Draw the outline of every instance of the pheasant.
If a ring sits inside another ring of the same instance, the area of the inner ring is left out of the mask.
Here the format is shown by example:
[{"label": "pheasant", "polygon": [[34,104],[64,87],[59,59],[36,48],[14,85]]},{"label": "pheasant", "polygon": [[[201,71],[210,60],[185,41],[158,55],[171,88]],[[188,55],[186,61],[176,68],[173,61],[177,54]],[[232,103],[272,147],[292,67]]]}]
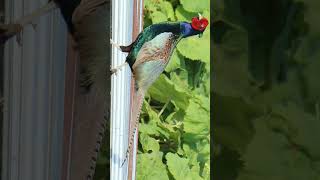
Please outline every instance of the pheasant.
[{"label": "pheasant", "polygon": [[127,52],[129,53],[124,64],[112,69],[113,73],[125,64],[129,64],[134,78],[134,88],[132,104],[133,108],[130,120],[133,125],[129,135],[130,138],[128,148],[124,159],[121,165],[122,166],[128,158],[129,154],[131,154],[134,139],[134,135],[137,129],[139,121],[140,111],[142,106],[145,93],[152,84],[160,75],[164,70],[166,66],[169,62],[174,49],[181,39],[196,35],[202,36],[208,24],[208,20],[200,15],[191,19],[192,23],[184,22],[164,22],[152,25],[144,29],[138,36],[134,42],[127,46],[120,46],[111,42],[111,43],[119,48],[123,52]]}]

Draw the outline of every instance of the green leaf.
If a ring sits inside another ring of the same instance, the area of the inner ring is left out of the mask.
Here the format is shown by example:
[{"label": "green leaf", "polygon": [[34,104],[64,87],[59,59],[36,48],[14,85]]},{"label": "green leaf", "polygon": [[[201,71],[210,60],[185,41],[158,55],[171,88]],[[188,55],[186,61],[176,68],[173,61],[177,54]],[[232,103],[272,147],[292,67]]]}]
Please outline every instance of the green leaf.
[{"label": "green leaf", "polygon": [[206,63],[210,63],[210,45],[209,47],[210,39],[210,28],[209,28],[205,30],[204,34],[200,39],[198,36],[194,36],[184,39],[183,38],[177,46],[177,48],[182,55],[192,60],[200,60]]},{"label": "green leaf", "polygon": [[150,180],[154,179],[159,180],[169,180],[168,174],[166,172],[166,166],[162,163],[162,159],[163,153],[161,152],[153,152],[151,153],[139,154],[137,160],[137,171],[140,173],[137,173],[137,179],[140,180]]},{"label": "green leaf", "polygon": [[152,121],[151,120],[148,124],[140,123],[139,126],[139,132],[149,135],[159,135],[159,132],[158,132],[156,123]]},{"label": "green leaf", "polygon": [[308,24],[309,26],[309,30],[311,35],[319,34],[320,30],[320,26],[318,17],[320,16],[320,12],[319,10],[320,6],[320,2],[317,0],[297,0],[295,1],[302,2],[303,2],[306,7],[306,11],[304,14],[305,17],[304,18]]},{"label": "green leaf", "polygon": [[156,111],[153,110],[149,104],[145,101],[144,101],[143,105],[142,110],[148,113],[148,114],[150,121],[156,122],[160,122],[160,120]]},{"label": "green leaf", "polygon": [[177,154],[169,153],[168,152],[166,156],[168,168],[170,172],[176,180],[186,180],[203,179],[199,176],[199,172],[195,172],[196,168],[192,171],[189,166],[188,163],[189,160],[188,159],[179,157]]},{"label": "green leaf", "polygon": [[208,112],[210,112],[210,98],[202,95],[194,95],[194,101]]},{"label": "green leaf", "polygon": [[213,68],[214,75],[211,79],[211,83],[214,84],[213,91],[219,94],[224,96],[239,97],[245,97],[251,96],[258,91],[257,87],[250,85],[250,75],[248,71],[248,48],[247,34],[248,33],[236,30],[232,30],[227,32],[222,39],[222,43],[213,47],[213,54],[215,62]]},{"label": "green leaf", "polygon": [[170,74],[170,78],[172,82],[176,82],[174,83],[185,91],[189,93],[190,91],[189,92],[188,77],[188,72],[185,70],[181,70],[179,73],[175,72],[171,72]]},{"label": "green leaf", "polygon": [[173,54],[172,55],[168,65],[166,66],[165,70],[166,72],[170,72],[175,70],[180,67],[180,58],[179,58],[177,50],[174,50]]},{"label": "green leaf", "polygon": [[166,13],[165,15],[163,12],[157,11],[155,12],[150,15],[153,23],[158,23],[162,22],[167,21],[168,17],[167,19]]},{"label": "green leaf", "polygon": [[241,98],[235,98],[227,96],[221,96],[217,94],[214,94],[213,98],[214,113],[213,115],[214,121],[212,121],[214,129],[215,137],[215,142],[216,142],[225,146],[232,150],[236,150],[240,152],[243,152],[254,134],[254,130],[252,129],[252,125],[251,120],[258,117],[263,113],[263,109],[258,106],[249,104]]},{"label": "green leaf", "polygon": [[180,0],[180,1],[184,8],[185,9],[188,11],[193,12],[200,13],[206,10],[209,10],[210,6],[210,1],[206,0],[196,0],[198,1],[190,0]]},{"label": "green leaf", "polygon": [[225,8],[224,5],[224,0],[216,0],[212,2],[214,4],[212,5],[213,9],[211,12],[212,14],[213,12],[214,21],[223,15],[224,9]]},{"label": "green leaf", "polygon": [[175,20],[173,7],[172,6],[169,2],[161,0],[149,0],[145,2],[145,6],[147,14],[151,19],[153,24],[165,21],[173,21]]},{"label": "green leaf", "polygon": [[142,145],[142,147],[144,151],[144,152],[148,152],[150,151],[154,152],[158,152],[160,148],[158,141],[156,139],[152,138],[146,134],[142,133],[140,133],[139,136],[140,137],[139,141]]},{"label": "green leaf", "polygon": [[[204,63],[201,61],[197,60],[193,60],[185,59],[185,69],[188,73],[187,78],[188,78],[188,82],[189,88],[190,86],[192,90],[196,90],[200,91],[201,94],[201,89],[198,88],[201,88],[205,77],[205,63]],[[206,80],[208,80],[207,78]]]},{"label": "green leaf", "polygon": [[210,166],[207,162],[204,166],[204,168],[203,168],[201,176],[206,180],[210,180]]},{"label": "green leaf", "polygon": [[[282,131],[275,131],[269,128],[268,122],[274,120],[274,116],[263,116],[255,120],[254,125],[256,134],[247,148],[246,152],[242,158],[245,162],[245,166],[243,170],[240,174],[237,180],[271,179],[280,180],[303,179],[317,180],[320,176],[320,172],[315,170],[318,168],[312,159],[300,148],[295,148],[301,144],[292,144],[292,141],[289,135]],[[298,129],[298,134],[300,134],[300,130],[305,128],[303,127],[293,126]],[[313,135],[313,139],[315,144],[317,135]],[[311,137],[305,136],[306,140]],[[302,131],[302,136],[306,133]],[[302,119],[298,119],[303,123]]]},{"label": "green leaf", "polygon": [[[191,141],[195,139],[193,138],[202,138],[208,136],[209,134],[210,129],[209,124],[210,120],[209,115],[209,111],[201,107],[201,105],[197,103],[192,99],[191,98],[188,108],[187,107],[185,118],[183,122],[184,126],[184,130],[186,133],[186,137],[190,137],[185,139],[187,140],[185,141]],[[192,135],[192,139],[188,139],[191,137]]]},{"label": "green leaf", "polygon": [[186,157],[188,158],[190,166],[191,165],[197,165],[199,163],[197,159],[198,153],[196,149],[197,148],[191,147],[189,147],[191,146],[187,144],[183,144],[183,150],[185,154]]},{"label": "green leaf", "polygon": [[162,123],[158,123],[158,129],[159,133],[165,136],[166,140],[170,141],[171,142],[171,146],[168,148],[174,151],[177,150],[178,147],[180,147],[181,139],[181,123],[174,124]]},{"label": "green leaf", "polygon": [[191,21],[192,18],[198,16],[198,14],[196,13],[186,11],[182,6],[178,6],[175,11],[175,15],[176,15],[178,21]]},{"label": "green leaf", "polygon": [[[218,155],[213,157],[213,162],[215,162],[211,168],[214,169],[214,175],[216,179],[223,180],[233,180],[237,178],[240,170],[242,169],[244,164],[239,153],[238,152],[225,147],[222,147],[219,154]],[[206,167],[203,168],[206,169]]]},{"label": "green leaf", "polygon": [[164,75],[162,74],[157,80],[149,89],[148,91],[152,97],[156,100],[160,102],[165,103],[170,99],[180,108],[185,109],[189,105],[188,98],[191,96],[183,90],[183,89],[179,87]]},{"label": "green leaf", "polygon": [[287,82],[279,84],[274,85],[272,89],[269,90],[262,93],[256,94],[257,95],[251,99],[257,104],[259,104],[267,106],[271,106],[274,104],[282,103],[286,102],[290,100],[303,103],[302,102],[307,98],[303,96],[304,91],[304,87],[301,87],[301,76],[296,73],[298,72],[294,71],[288,71],[287,76]]},{"label": "green leaf", "polygon": [[197,148],[199,152],[198,155],[198,161],[202,163],[209,163],[210,161],[210,142],[207,140],[206,139],[202,140],[199,144],[198,142],[198,146]]},{"label": "green leaf", "polygon": [[304,111],[296,103],[289,102],[286,106],[278,105],[273,107],[273,113],[278,115],[285,119],[286,124],[288,131],[286,132],[283,130],[290,138],[293,141],[298,145],[302,146],[314,159],[320,159],[320,145],[318,142],[318,138],[320,134],[318,127],[320,127],[320,121],[313,115]]},{"label": "green leaf", "polygon": [[302,87],[307,94],[306,93],[307,96],[302,98],[307,98],[307,100],[312,101],[314,102],[312,103],[319,103],[320,99],[320,83],[318,83],[320,60],[319,62],[320,56],[320,52],[319,54],[320,46],[319,47],[320,40],[320,34],[312,36],[311,36],[304,38],[302,43],[296,55],[297,60],[306,66],[303,68],[302,73],[303,76],[305,81],[304,82],[304,86],[302,86]]},{"label": "green leaf", "polygon": [[219,1],[219,2],[215,3],[220,5],[215,9],[219,11],[218,17],[220,18],[216,18],[222,20],[229,25],[236,29],[240,30],[244,30],[243,25],[243,14],[241,11],[241,7],[240,2],[242,1],[236,0],[237,1],[231,0],[223,0],[223,2],[220,0]]}]

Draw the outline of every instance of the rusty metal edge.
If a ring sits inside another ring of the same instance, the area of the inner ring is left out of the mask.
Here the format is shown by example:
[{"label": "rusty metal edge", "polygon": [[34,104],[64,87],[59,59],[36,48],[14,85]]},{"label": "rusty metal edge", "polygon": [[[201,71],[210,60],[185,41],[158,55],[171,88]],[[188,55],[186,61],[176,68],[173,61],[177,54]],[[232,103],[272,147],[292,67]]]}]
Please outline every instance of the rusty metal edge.
[{"label": "rusty metal edge", "polygon": [[[77,84],[77,79],[79,78],[77,74],[78,68],[78,54],[74,48],[73,47],[73,40],[70,34],[68,34],[68,39],[66,63],[65,76],[65,90],[64,101],[65,99],[64,106],[64,118],[63,141],[63,148],[62,171],[62,175],[61,180],[67,180],[71,177],[69,177],[70,167],[70,158],[72,139],[72,130],[74,118],[75,108],[75,100]],[[74,83],[69,83],[72,82]]]},{"label": "rusty metal edge", "polygon": [[[143,28],[143,12],[141,17],[140,14],[141,16],[141,11],[140,7],[142,6],[143,9],[144,5],[144,0],[134,0],[133,5],[134,5],[133,16],[133,24],[132,37],[132,41],[134,41],[139,34],[141,29]],[[133,166],[132,168],[134,161],[135,163],[134,158],[136,158],[136,154],[133,154],[137,152],[138,151],[132,151],[132,152],[129,157],[128,168],[128,180],[132,180],[133,174],[133,173],[135,174],[134,177],[136,177],[136,171],[134,172],[132,172]],[[134,78],[132,75],[131,82],[131,92],[133,92],[134,84]],[[139,129],[138,126],[136,131],[137,133],[136,140],[135,138],[136,143],[134,144],[138,145],[138,131]],[[131,93],[131,103],[133,98],[133,93]],[[131,105],[131,110],[133,107],[133,105]],[[141,26],[141,27],[138,26],[142,25]],[[131,124],[128,125],[131,126]],[[138,147],[133,147],[136,148]]]}]

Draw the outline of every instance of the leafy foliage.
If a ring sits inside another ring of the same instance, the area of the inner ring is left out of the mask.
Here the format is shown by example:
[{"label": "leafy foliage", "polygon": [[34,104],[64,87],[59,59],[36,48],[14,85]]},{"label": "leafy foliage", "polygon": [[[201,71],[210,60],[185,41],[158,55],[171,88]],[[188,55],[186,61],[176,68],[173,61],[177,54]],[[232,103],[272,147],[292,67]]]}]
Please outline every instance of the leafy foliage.
[{"label": "leafy foliage", "polygon": [[[209,45],[210,39],[210,26],[205,32],[201,38],[197,36],[182,40],[179,44],[163,74],[157,80],[148,91],[146,100],[142,109],[139,132],[139,142],[137,172],[137,179],[174,179],[178,180],[183,179],[209,179],[210,169],[209,165],[210,157],[210,108],[209,104],[210,92],[210,49]],[[190,21],[192,17],[196,16],[200,13],[207,18],[210,18],[209,7],[209,0],[194,1],[186,0],[145,0],[145,26],[162,21]]]},{"label": "leafy foliage", "polygon": [[211,80],[214,105],[214,130],[215,150],[212,157],[215,165],[216,163],[214,174],[217,179],[227,180],[231,179],[244,180],[269,179],[280,180],[295,179],[293,180],[303,179],[316,180],[320,179],[320,167],[318,135],[320,124],[319,107],[320,87],[318,82],[320,62],[320,53],[319,39],[320,29],[316,19],[320,13],[316,9],[320,4],[318,0],[264,0],[260,1],[248,0],[216,0],[214,5],[213,12],[214,16],[213,23],[213,54],[214,58],[213,67],[214,76]]},{"label": "leafy foliage", "polygon": [[185,179],[190,180],[197,179],[201,179],[201,177],[199,175],[199,166],[193,166],[191,169],[188,164],[188,159],[179,157],[177,154],[169,153],[166,154],[167,164],[168,168],[173,177],[177,180],[183,180]]},{"label": "leafy foliage", "polygon": [[[137,179],[142,180],[147,180],[156,179],[163,180],[167,180],[169,179],[167,173],[164,173],[162,172],[166,172],[166,168],[164,164],[162,163],[162,159],[163,153],[161,152],[151,152],[153,153],[140,154],[138,159],[137,160],[137,166],[142,169],[144,169],[142,170],[149,173],[137,173]],[[163,173],[158,173],[161,172]]]}]

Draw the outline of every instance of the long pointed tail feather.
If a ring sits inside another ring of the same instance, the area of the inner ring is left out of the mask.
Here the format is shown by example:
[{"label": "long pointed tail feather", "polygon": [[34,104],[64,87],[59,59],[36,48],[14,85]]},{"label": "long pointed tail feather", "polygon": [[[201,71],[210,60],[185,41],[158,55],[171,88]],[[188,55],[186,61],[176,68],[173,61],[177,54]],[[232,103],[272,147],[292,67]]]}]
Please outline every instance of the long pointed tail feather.
[{"label": "long pointed tail feather", "polygon": [[125,157],[121,165],[121,168],[127,160],[128,160],[129,156],[132,152],[133,148],[134,136],[137,130],[139,123],[139,119],[144,98],[145,93],[143,89],[138,89],[137,91],[135,87],[134,86],[133,97],[131,103],[131,112],[130,119],[129,136],[129,140],[128,147],[126,152]]}]

